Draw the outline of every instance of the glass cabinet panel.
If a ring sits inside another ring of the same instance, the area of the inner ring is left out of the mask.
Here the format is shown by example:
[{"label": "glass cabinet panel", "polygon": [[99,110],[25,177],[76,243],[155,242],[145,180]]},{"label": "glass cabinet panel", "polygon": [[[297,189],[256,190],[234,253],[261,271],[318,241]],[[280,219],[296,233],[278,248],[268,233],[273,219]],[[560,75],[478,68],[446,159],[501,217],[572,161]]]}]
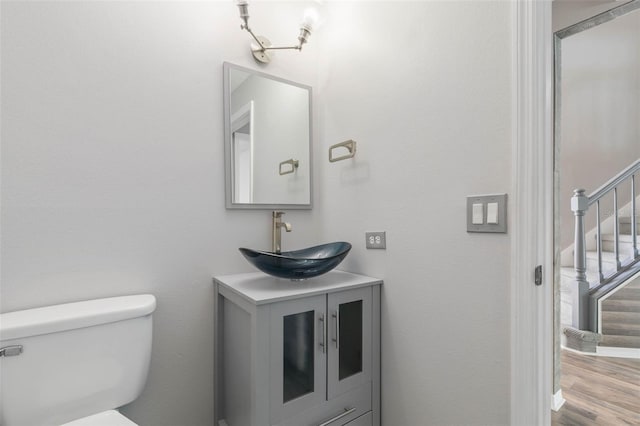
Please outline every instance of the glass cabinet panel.
[{"label": "glass cabinet panel", "polygon": [[338,309],[339,347],[339,381],[362,371],[363,355],[363,317],[362,312],[363,304],[362,300],[340,304]]},{"label": "glass cabinet panel", "polygon": [[261,338],[267,339],[270,348],[269,361],[270,390],[269,395],[270,411],[270,424],[276,425],[311,408],[316,407],[326,401],[327,387],[326,323],[326,295],[318,295],[273,303],[269,308],[270,334]]},{"label": "glass cabinet panel", "polygon": [[314,388],[314,310],[300,313],[289,315],[283,317],[283,403],[287,402],[312,392]]},{"label": "glass cabinet panel", "polygon": [[371,356],[372,335],[371,329],[372,291],[371,287],[367,287],[331,293],[327,297],[327,308],[330,319],[328,334],[329,346],[327,361],[327,398],[332,399],[349,391],[356,389],[371,380]]}]

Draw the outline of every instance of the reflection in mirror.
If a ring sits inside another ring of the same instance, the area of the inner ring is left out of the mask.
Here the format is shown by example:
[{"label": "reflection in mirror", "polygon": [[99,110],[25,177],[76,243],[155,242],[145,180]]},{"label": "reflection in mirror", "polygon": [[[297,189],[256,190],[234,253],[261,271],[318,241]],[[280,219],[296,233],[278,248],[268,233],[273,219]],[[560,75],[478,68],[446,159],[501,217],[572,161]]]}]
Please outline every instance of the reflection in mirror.
[{"label": "reflection in mirror", "polygon": [[253,109],[253,101],[241,107],[231,118],[231,130],[232,144],[231,149],[233,161],[232,165],[233,169],[233,178],[234,186],[233,190],[235,202],[242,203],[253,203],[253,197],[252,185],[253,155],[252,121]]},{"label": "reflection in mirror", "polygon": [[[245,208],[272,209],[276,208],[301,209],[311,209],[311,125],[310,118],[311,88],[252,70],[225,63],[224,70],[225,114],[226,192],[227,208]],[[291,166],[281,166],[290,162]]]}]

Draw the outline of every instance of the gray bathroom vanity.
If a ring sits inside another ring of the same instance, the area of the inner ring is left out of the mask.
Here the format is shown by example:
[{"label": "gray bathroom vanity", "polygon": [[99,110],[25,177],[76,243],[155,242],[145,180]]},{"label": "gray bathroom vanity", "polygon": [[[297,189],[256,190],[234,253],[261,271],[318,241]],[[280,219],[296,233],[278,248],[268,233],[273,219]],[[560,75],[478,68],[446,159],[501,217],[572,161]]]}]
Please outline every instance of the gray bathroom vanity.
[{"label": "gray bathroom vanity", "polygon": [[269,276],[260,272],[215,277],[215,409],[217,426],[341,426],[378,426],[380,422],[380,279],[334,270],[324,275],[302,281],[290,281]]}]

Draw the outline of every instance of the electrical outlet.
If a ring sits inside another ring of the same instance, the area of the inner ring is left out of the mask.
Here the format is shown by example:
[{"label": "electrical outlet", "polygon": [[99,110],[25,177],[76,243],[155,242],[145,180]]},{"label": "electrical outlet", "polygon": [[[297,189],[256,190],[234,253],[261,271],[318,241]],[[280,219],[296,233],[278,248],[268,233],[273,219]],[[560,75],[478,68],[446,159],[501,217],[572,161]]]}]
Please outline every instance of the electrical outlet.
[{"label": "electrical outlet", "polygon": [[386,232],[365,232],[366,240],[366,249],[386,249]]}]

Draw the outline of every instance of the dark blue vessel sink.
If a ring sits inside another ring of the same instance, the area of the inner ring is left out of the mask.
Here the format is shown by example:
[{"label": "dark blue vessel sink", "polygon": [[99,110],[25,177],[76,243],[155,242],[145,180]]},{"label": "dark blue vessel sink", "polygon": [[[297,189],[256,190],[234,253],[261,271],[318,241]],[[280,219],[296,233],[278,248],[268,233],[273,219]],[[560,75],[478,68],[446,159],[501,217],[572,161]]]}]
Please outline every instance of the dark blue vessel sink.
[{"label": "dark blue vessel sink", "polygon": [[283,252],[279,254],[272,252],[262,251],[245,248],[239,248],[240,251],[251,264],[260,270],[270,275],[281,278],[296,280],[301,280],[321,275],[335,268],[345,258],[352,247],[350,243],[346,242],[335,242],[293,251]]}]

